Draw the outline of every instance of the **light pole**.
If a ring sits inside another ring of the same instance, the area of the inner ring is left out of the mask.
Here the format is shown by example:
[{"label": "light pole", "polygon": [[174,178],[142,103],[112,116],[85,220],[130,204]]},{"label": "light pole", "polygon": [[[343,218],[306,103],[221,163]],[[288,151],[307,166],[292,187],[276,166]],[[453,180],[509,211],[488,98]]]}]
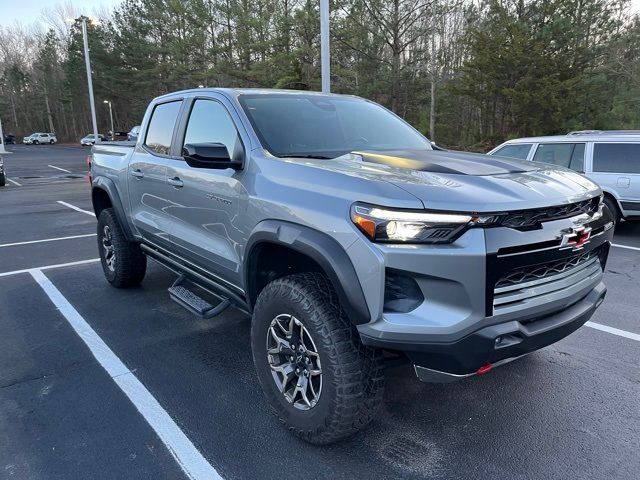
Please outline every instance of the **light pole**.
[{"label": "light pole", "polygon": [[84,48],[84,52],[87,76],[88,88],[93,130],[95,143],[99,143],[98,129],[97,127],[96,112],[94,98],[89,52],[86,22],[87,18],[83,16],[82,19],[82,28]]},{"label": "light pole", "polygon": [[115,136],[114,127],[113,116],[112,109],[112,105],[111,101],[107,100],[102,101],[104,104],[108,104],[109,108],[110,119],[111,129],[111,140],[114,140],[114,134]]},{"label": "light pole", "polygon": [[322,93],[330,93],[330,55],[329,24],[329,0],[320,0],[320,19],[321,41],[321,75]]}]

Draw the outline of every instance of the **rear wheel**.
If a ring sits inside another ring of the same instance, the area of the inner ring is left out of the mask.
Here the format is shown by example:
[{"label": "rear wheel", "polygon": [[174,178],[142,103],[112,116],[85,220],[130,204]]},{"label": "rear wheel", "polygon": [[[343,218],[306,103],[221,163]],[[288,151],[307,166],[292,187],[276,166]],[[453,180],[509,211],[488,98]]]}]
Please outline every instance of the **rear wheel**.
[{"label": "rear wheel", "polygon": [[621,217],[621,213],[618,207],[617,203],[611,196],[605,195],[603,202],[610,212],[616,224],[620,222]]},{"label": "rear wheel", "polygon": [[4,172],[0,172],[0,187],[3,186],[5,186],[6,182],[6,174]]},{"label": "rear wheel", "polygon": [[127,240],[112,208],[106,208],[100,213],[98,224],[98,245],[102,267],[107,281],[117,288],[125,288],[138,285],[144,278],[146,271],[146,257],[138,244]]},{"label": "rear wheel", "polygon": [[350,322],[341,307],[336,293],[328,279],[320,273],[307,273],[288,276],[269,283],[261,292],[255,306],[252,322],[251,338],[254,364],[265,396],[282,423],[295,435],[311,443],[318,444],[332,443],[355,433],[374,419],[382,403],[384,384],[381,351],[362,346],[357,331]]}]

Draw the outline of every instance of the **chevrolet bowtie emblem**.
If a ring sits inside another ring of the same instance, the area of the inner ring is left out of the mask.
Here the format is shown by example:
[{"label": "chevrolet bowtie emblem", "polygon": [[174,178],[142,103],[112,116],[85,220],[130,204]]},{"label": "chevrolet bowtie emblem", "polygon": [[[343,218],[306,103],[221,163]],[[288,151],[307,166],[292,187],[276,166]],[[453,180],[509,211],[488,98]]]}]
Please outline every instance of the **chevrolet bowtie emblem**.
[{"label": "chevrolet bowtie emblem", "polygon": [[590,240],[592,228],[588,227],[579,227],[577,228],[573,228],[568,231],[563,232],[561,238],[560,249],[566,249],[579,250],[583,248]]}]

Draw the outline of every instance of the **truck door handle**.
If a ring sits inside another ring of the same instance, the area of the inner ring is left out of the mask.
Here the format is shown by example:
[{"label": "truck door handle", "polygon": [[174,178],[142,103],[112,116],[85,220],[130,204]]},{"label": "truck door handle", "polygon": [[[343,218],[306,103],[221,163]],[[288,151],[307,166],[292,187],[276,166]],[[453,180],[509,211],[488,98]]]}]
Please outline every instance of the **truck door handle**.
[{"label": "truck door handle", "polygon": [[132,176],[136,177],[136,178],[140,179],[144,177],[144,173],[139,169],[135,169],[130,172]]},{"label": "truck door handle", "polygon": [[171,185],[176,188],[180,188],[184,186],[183,181],[178,177],[174,177],[167,180],[167,182]]}]

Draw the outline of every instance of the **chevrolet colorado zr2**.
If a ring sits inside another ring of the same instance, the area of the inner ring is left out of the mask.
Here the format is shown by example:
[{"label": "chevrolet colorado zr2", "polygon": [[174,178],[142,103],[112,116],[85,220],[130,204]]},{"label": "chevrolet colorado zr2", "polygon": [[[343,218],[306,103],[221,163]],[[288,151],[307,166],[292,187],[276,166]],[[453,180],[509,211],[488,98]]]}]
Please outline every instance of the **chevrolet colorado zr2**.
[{"label": "chevrolet colorado zr2", "polygon": [[196,89],[160,96],[149,104],[136,143],[102,143],[93,147],[91,164],[92,200],[98,222],[98,245],[105,277],[117,288],[136,286],[143,280],[148,256],[175,272],[178,278],[168,290],[171,298],[200,318],[212,318],[230,305],[252,316],[251,344],[256,373],[267,400],[283,424],[296,435],[315,444],[330,443],[350,435],[372,421],[383,400],[385,362],[401,357],[411,362],[420,380],[442,382],[488,372],[491,368],[558,341],[585,324],[606,296],[602,279],[615,225],[596,184],[569,169],[513,159],[434,149],[429,141],[401,118],[373,102],[351,96],[272,90],[232,89]]}]

